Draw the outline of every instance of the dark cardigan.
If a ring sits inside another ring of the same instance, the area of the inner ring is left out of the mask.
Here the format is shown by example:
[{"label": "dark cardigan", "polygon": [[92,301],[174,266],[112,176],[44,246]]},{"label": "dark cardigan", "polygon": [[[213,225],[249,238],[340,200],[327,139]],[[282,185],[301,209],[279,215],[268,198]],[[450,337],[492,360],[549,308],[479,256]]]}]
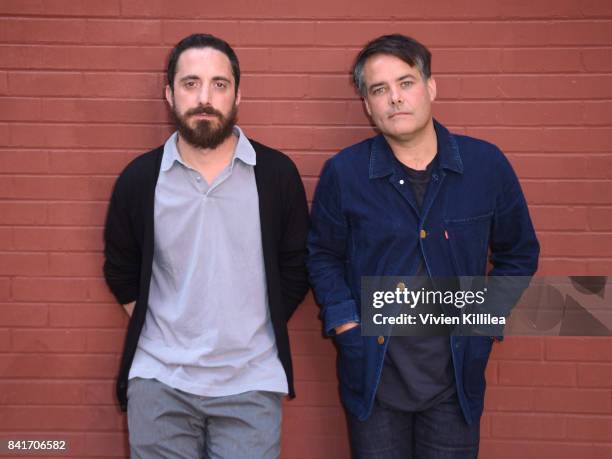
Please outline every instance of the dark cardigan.
[{"label": "dark cardigan", "polygon": [[[293,375],[287,327],[287,322],[308,291],[307,271],[305,267],[306,241],[308,230],[308,210],[304,187],[294,163],[285,155],[250,139],[256,153],[255,179],[258,192],[263,251],[270,315],[275,335],[279,358],[286,373],[290,396],[295,397]],[[115,184],[108,211],[104,235],[105,241],[105,253],[104,274],[109,287],[119,303],[126,304],[136,300],[136,305],[128,327],[117,383],[117,396],[122,409],[127,409],[127,379],[147,311],[154,247],[154,208],[155,190],[163,153],[163,145],[156,149],[142,155],[133,160],[120,175]]]}]

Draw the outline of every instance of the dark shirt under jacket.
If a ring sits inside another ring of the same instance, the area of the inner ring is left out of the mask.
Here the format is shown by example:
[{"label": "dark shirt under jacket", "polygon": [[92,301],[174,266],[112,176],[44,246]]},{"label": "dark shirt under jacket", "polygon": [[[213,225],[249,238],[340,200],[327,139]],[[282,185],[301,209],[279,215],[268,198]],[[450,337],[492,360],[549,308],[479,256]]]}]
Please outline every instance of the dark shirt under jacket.
[{"label": "dark shirt under jacket", "polygon": [[[448,335],[442,330],[438,330],[441,336],[394,336],[390,337],[381,378],[376,397],[381,404],[402,411],[422,411],[446,399],[455,392],[455,387],[450,346]],[[419,214],[431,178],[432,170],[437,161],[436,156],[424,170],[415,170],[396,160],[398,169],[405,176],[404,180],[410,183]],[[415,276],[428,277],[422,254],[417,250],[414,255],[421,260]],[[416,289],[432,287],[428,279],[420,285],[415,285]],[[441,312],[436,305],[430,305],[428,312],[437,313]],[[429,327],[422,331],[433,332]],[[419,308],[426,307],[422,304]]]}]

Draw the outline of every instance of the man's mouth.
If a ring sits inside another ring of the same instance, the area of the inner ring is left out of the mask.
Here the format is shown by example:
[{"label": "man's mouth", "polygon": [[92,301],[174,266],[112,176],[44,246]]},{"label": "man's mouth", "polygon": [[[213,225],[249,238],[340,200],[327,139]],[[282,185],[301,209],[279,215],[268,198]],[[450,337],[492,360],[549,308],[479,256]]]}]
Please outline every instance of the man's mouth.
[{"label": "man's mouth", "polygon": [[395,112],[391,114],[388,117],[391,119],[397,116],[409,116],[412,114],[408,112]]}]

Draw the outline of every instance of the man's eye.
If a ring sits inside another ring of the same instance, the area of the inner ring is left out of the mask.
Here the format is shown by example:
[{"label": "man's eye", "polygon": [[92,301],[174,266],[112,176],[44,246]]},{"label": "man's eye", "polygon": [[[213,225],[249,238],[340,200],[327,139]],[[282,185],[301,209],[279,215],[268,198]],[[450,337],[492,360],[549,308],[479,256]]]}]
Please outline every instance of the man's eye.
[{"label": "man's eye", "polygon": [[227,86],[225,82],[220,81],[216,81],[218,82],[215,82],[215,86],[218,88],[222,89],[226,87]]},{"label": "man's eye", "polygon": [[190,88],[192,88],[196,86],[196,83],[193,81],[189,81],[185,82],[185,87]]},{"label": "man's eye", "polygon": [[378,87],[374,89],[373,89],[372,93],[375,95],[379,95],[383,94],[385,89],[382,87]]},{"label": "man's eye", "polygon": [[413,82],[411,81],[403,81],[401,84],[401,85],[403,88],[407,88],[411,86],[412,86]]}]

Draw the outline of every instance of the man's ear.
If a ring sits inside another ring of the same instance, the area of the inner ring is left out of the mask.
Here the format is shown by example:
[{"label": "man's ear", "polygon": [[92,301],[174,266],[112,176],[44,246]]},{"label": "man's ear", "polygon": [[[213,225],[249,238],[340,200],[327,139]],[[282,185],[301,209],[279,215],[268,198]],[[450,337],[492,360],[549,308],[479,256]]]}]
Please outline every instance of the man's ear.
[{"label": "man's ear", "polygon": [[236,93],[235,105],[238,106],[240,104],[241,100],[241,92],[239,88]]},{"label": "man's ear", "polygon": [[167,84],[165,87],[165,96],[166,100],[172,110],[174,107],[174,103],[173,92],[170,86],[170,85]]},{"label": "man's ear", "polygon": [[427,86],[430,98],[431,103],[432,102],[436,99],[437,93],[437,88],[436,83],[434,77],[430,77],[427,81]]}]

